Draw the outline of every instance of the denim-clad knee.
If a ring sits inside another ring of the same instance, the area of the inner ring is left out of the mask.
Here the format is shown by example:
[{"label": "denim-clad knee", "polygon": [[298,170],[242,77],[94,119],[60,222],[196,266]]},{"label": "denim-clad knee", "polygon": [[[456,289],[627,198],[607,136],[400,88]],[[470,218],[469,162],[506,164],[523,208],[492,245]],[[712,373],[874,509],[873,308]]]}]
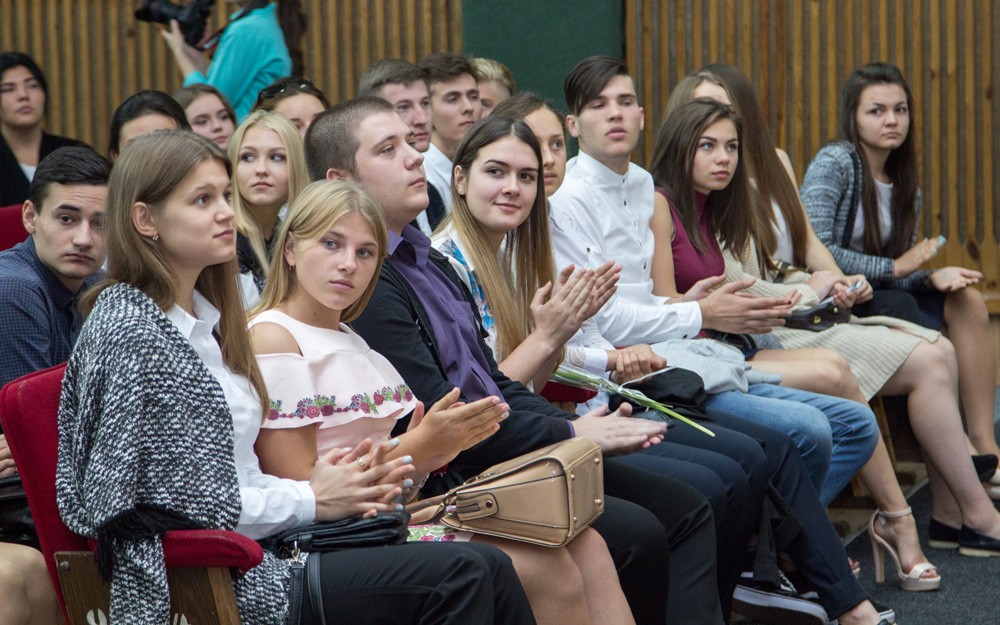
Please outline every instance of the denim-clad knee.
[{"label": "denim-clad knee", "polygon": [[817,491],[821,492],[829,470],[833,445],[831,424],[824,413],[819,409],[797,401],[790,401],[782,397],[770,397],[774,390],[784,388],[767,384],[750,385],[750,392],[727,391],[709,396],[705,405],[711,408],[736,415],[748,420],[785,433],[793,440],[806,466],[810,479]]},{"label": "denim-clad knee", "polygon": [[[798,448],[822,502],[825,506],[847,485],[871,456],[880,435],[874,415],[868,406],[846,399],[769,384],[751,385],[749,392],[741,397],[721,397],[726,394],[710,396],[708,405],[714,408],[722,409],[789,434]],[[824,477],[816,479],[821,469]]]}]

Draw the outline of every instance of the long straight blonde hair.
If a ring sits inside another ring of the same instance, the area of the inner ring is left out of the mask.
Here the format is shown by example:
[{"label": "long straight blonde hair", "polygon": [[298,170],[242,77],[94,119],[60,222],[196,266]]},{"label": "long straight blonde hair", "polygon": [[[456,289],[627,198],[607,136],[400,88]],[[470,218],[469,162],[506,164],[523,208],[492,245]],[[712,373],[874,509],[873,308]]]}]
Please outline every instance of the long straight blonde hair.
[{"label": "long straight blonde hair", "polygon": [[378,261],[373,277],[360,297],[341,313],[341,323],[349,323],[363,311],[373,292],[388,249],[388,235],[382,212],[376,201],[355,183],[343,180],[321,180],[307,185],[291,205],[274,241],[274,252],[269,266],[268,279],[259,301],[250,312],[251,318],[282,303],[295,293],[297,286],[295,270],[288,265],[283,252],[290,242],[317,239],[331,228],[341,219],[351,213],[359,214],[370,226],[378,249]]},{"label": "long straight blonde hair", "polygon": [[[98,295],[107,287],[117,283],[129,284],[143,291],[165,312],[178,300],[178,286],[163,246],[157,241],[141,235],[135,228],[132,219],[133,206],[140,202],[149,205],[154,214],[163,211],[169,196],[205,161],[215,161],[231,173],[230,162],[220,148],[207,139],[187,130],[163,130],[134,139],[126,145],[111,172],[105,206],[105,235],[108,254],[107,278],[84,295],[81,305],[85,313],[91,310]],[[237,284],[238,266],[235,257],[231,261],[203,268],[194,286],[221,314],[218,338],[224,361],[234,372],[247,377],[261,398],[261,416],[268,403],[266,389],[250,344],[242,300]]]},{"label": "long straight blonde hair", "polygon": [[536,198],[527,219],[519,226],[505,235],[499,263],[496,252],[488,241],[482,225],[475,219],[464,196],[458,193],[453,177],[451,185],[452,211],[450,218],[461,240],[468,250],[478,279],[483,288],[496,324],[497,334],[497,361],[501,360],[513,351],[533,329],[530,303],[537,289],[554,278],[555,266],[548,226],[548,210],[541,167],[541,151],[536,137],[526,123],[505,116],[489,115],[469,130],[458,149],[454,163],[470,176],[475,159],[483,148],[505,137],[514,137],[528,146],[537,158],[538,170]]},{"label": "long straight blonde hair", "polygon": [[232,174],[233,193],[231,203],[236,214],[237,229],[247,238],[261,267],[267,267],[269,263],[267,251],[264,241],[264,235],[269,233],[262,233],[250,213],[251,208],[241,194],[235,172],[245,135],[251,128],[260,125],[275,132],[285,147],[287,161],[288,181],[288,191],[286,201],[290,206],[299,192],[309,181],[306,167],[302,140],[293,123],[284,116],[278,113],[260,110],[252,112],[235,131],[230,141],[228,149],[229,160],[233,163]]}]

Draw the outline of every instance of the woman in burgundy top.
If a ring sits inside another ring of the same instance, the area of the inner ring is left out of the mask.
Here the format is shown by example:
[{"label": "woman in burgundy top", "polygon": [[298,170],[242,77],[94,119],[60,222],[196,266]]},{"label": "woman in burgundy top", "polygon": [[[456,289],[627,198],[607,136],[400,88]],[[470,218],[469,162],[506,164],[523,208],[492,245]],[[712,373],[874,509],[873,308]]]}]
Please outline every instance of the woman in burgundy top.
[{"label": "woman in burgundy top", "polygon": [[[655,240],[652,270],[655,294],[672,298],[691,291],[712,289],[722,283],[725,271],[720,242],[728,249],[746,249],[752,237],[754,212],[747,209],[752,201],[750,181],[740,162],[740,121],[732,107],[707,98],[698,98],[673,109],[658,134],[651,169],[657,191],[651,223]],[[852,399],[861,396],[857,382],[843,356],[829,349],[781,349],[780,343],[770,335],[754,335],[751,341],[727,337],[742,349],[755,369],[782,374],[784,386]]]}]

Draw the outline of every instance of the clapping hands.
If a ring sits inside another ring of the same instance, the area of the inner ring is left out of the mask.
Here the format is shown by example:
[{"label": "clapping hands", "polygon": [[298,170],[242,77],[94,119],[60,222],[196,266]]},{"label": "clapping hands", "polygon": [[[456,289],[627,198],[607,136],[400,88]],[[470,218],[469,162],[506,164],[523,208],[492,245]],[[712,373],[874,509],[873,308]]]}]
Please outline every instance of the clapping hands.
[{"label": "clapping hands", "polygon": [[415,470],[411,457],[406,456],[392,460],[386,460],[386,454],[398,444],[398,438],[375,445],[369,437],[354,448],[334,448],[319,458],[315,465],[309,484],[316,496],[316,521],[331,521],[356,516],[370,518],[381,512],[389,512],[399,509],[395,501],[402,493],[405,478]]}]

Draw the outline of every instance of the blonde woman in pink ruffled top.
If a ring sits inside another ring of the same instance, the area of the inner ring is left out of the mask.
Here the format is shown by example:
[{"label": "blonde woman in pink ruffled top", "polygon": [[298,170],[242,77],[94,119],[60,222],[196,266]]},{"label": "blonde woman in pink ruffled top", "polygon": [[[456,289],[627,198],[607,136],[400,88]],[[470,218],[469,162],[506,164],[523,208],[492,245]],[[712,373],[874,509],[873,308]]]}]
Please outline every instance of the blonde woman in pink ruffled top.
[{"label": "blonde woman in pink ruffled top", "polygon": [[[334,450],[335,462],[355,469],[343,482],[345,497],[355,501],[388,501],[400,495],[415,500],[429,473],[444,466],[460,452],[492,436],[510,408],[494,395],[468,404],[460,402],[457,388],[426,411],[391,364],[346,325],[361,312],[372,294],[388,246],[387,232],[379,206],[362,189],[347,181],[321,181],[310,184],[294,201],[276,237],[267,283],[257,307],[250,313],[251,340],[269,394],[269,409],[255,447],[263,471],[285,478],[308,479],[319,457]],[[606,545],[596,532],[588,528],[564,548],[552,549],[489,537],[453,532],[437,525],[411,526],[411,540],[489,542],[510,555],[539,624],[634,623]],[[402,489],[379,481],[379,465],[401,457],[416,468]],[[405,432],[392,436],[398,420],[410,416]],[[357,516],[372,516],[375,511],[358,505]]]}]

